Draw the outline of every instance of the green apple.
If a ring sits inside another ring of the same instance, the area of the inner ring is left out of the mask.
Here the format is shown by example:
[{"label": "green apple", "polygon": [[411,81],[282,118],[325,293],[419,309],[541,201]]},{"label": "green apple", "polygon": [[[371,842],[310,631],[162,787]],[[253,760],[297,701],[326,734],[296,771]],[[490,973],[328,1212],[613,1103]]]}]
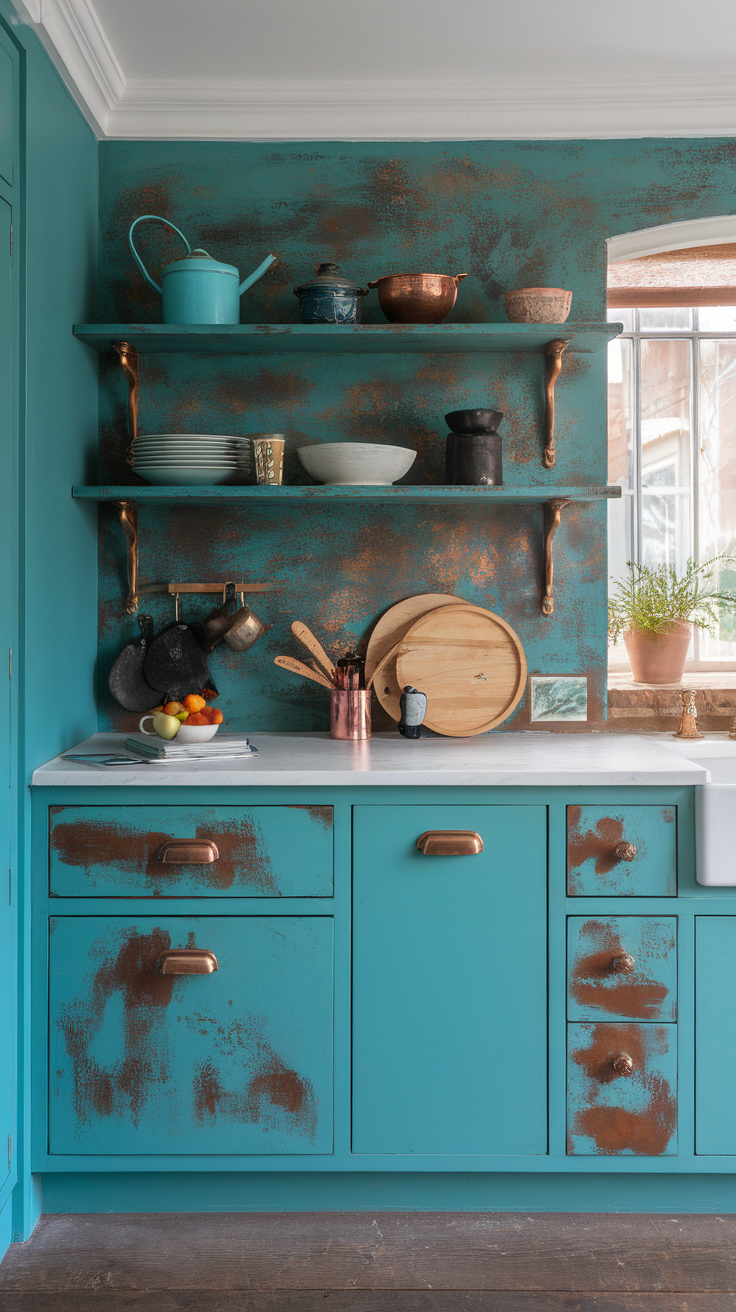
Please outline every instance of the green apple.
[{"label": "green apple", "polygon": [[185,710],[176,713],[176,719],[183,723],[187,719],[189,715],[189,711]]},{"label": "green apple", "polygon": [[162,711],[153,716],[153,727],[155,731],[162,739],[169,740],[173,739],[179,731],[180,726],[180,722],[178,718],[167,714]]}]

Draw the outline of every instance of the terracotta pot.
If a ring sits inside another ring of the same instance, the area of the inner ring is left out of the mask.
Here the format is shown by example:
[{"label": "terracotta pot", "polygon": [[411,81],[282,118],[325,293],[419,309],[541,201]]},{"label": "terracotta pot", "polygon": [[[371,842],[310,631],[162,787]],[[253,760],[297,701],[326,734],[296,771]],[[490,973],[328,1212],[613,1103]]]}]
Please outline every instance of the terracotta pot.
[{"label": "terracotta pot", "polygon": [[633,629],[623,634],[631,666],[634,683],[661,685],[677,683],[682,680],[685,662],[691,638],[692,624],[676,620],[669,629],[659,634],[652,634],[643,630]]}]

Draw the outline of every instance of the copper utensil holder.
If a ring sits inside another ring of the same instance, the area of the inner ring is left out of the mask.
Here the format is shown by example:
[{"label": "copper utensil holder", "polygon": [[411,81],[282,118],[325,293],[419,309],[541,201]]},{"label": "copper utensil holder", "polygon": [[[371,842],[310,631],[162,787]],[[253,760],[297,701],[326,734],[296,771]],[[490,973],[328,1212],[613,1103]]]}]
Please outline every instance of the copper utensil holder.
[{"label": "copper utensil holder", "polygon": [[330,696],[330,735],[332,739],[351,740],[365,740],[371,738],[371,690],[346,691],[333,689]]}]

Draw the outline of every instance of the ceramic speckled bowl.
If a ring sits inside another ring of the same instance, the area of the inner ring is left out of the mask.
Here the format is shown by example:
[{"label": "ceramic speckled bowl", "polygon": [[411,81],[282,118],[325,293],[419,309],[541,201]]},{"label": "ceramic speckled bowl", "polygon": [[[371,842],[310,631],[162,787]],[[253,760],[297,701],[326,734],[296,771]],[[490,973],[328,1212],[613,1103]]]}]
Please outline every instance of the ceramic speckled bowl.
[{"label": "ceramic speckled bowl", "polygon": [[298,449],[299,460],[312,478],[327,485],[387,486],[406,474],[416,458],[416,452],[412,449],[387,445],[355,442],[327,443]]},{"label": "ceramic speckled bowl", "polygon": [[505,294],[505,307],[509,321],[513,323],[543,323],[547,324],[562,323],[568,318],[571,306],[572,292],[561,288],[530,287],[513,290]]}]

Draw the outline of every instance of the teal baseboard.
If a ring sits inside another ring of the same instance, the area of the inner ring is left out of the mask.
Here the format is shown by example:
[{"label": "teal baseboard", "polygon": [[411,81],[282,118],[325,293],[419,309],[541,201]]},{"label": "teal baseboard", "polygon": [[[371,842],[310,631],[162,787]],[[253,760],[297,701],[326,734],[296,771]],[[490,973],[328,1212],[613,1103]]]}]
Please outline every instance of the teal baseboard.
[{"label": "teal baseboard", "polygon": [[510,1174],[481,1175],[371,1174],[320,1174],[112,1173],[108,1174],[47,1174],[43,1176],[43,1212],[47,1213],[357,1211],[398,1211],[653,1212],[736,1213],[736,1175],[587,1176]]}]

